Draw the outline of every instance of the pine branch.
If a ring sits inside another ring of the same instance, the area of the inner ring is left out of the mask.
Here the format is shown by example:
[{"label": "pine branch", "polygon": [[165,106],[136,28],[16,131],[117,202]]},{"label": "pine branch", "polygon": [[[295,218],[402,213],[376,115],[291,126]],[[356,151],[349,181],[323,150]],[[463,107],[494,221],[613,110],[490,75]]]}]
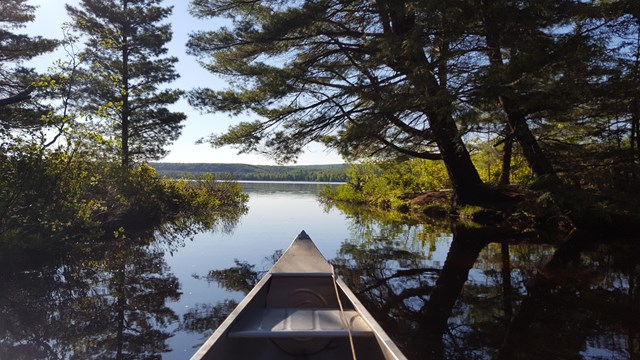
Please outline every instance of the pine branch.
[{"label": "pine branch", "polygon": [[35,90],[35,86],[34,85],[30,85],[30,86],[16,94],[7,98],[1,99],[0,100],[0,107],[2,107],[10,105],[21,102],[27,100],[31,98],[30,94]]}]

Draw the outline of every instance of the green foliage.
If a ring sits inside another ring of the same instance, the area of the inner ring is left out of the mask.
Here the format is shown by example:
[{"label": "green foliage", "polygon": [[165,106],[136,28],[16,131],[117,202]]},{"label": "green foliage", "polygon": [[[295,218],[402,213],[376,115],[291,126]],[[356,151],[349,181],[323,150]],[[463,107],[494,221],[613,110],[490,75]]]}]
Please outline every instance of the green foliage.
[{"label": "green foliage", "polygon": [[[507,139],[514,144],[511,177],[513,183],[530,184],[533,177],[548,176],[602,191],[617,183],[622,191],[631,193],[639,176],[640,156],[639,43],[640,25],[637,8],[633,2],[527,1],[419,1],[296,2],[222,0],[192,2],[192,14],[202,18],[219,16],[231,19],[231,26],[193,34],[187,47],[209,71],[228,77],[232,86],[224,90],[199,89],[190,93],[190,103],[204,111],[222,111],[237,114],[248,110],[261,116],[258,120],[232,126],[227,133],[210,138],[213,145],[231,144],[245,151],[267,152],[284,160],[293,160],[309,141],[321,141],[354,160],[374,155],[387,159],[403,155],[418,158],[443,158],[458,198],[472,198],[488,184],[496,184],[502,167],[503,150],[492,146]],[[474,157],[472,166],[467,160],[467,148]],[[480,143],[475,140],[479,134],[486,135]]]},{"label": "green foliage", "polygon": [[35,7],[28,4],[28,0],[5,0],[0,2],[0,53],[0,141],[4,141],[6,136],[17,129],[29,129],[38,125],[37,118],[44,110],[36,104],[25,101],[31,98],[34,88],[29,86],[36,76],[34,70],[24,66],[24,62],[43,54],[53,51],[58,44],[55,40],[46,39],[40,36],[30,36],[21,32],[25,25],[34,20]]},{"label": "green foliage", "polygon": [[106,186],[103,190],[111,206],[107,217],[103,218],[103,224],[114,228],[123,224],[127,227],[147,227],[151,224],[167,226],[174,224],[182,226],[186,224],[193,225],[197,224],[204,228],[211,228],[221,221],[234,221],[247,210],[244,205],[248,199],[238,184],[230,181],[219,181],[214,177],[210,175],[194,180],[173,180],[160,177],[153,168],[145,164],[123,172],[119,165],[112,165],[108,175],[104,182]]},{"label": "green foliage", "polygon": [[159,1],[151,0],[123,2],[113,1],[84,0],[76,7],[67,5],[67,9],[73,20],[73,27],[86,37],[86,46],[81,57],[87,62],[85,70],[98,75],[85,82],[83,87],[82,108],[86,113],[94,114],[108,121],[110,135],[119,140],[119,156],[124,166],[130,166],[133,162],[161,159],[167,152],[165,148],[179,137],[186,115],[180,112],[172,112],[167,107],[178,101],[183,91],[168,89],[164,86],[179,77],[174,68],[177,58],[164,56],[167,51],[166,45],[172,38],[171,25],[160,23],[171,14],[172,8],[159,6]]},{"label": "green foliage", "polygon": [[[4,63],[16,63],[33,58],[44,53],[52,51],[58,43],[54,40],[45,39],[39,36],[30,36],[23,34],[17,34],[13,32],[17,29],[25,27],[26,24],[34,20],[35,6],[28,4],[28,0],[3,0],[0,4],[0,12],[2,16],[0,19],[0,60]],[[6,69],[0,66],[0,73],[4,78]],[[2,86],[7,84],[4,80]]]},{"label": "green foliage", "polygon": [[[471,155],[472,159],[478,171],[480,176],[485,184],[498,185],[502,168],[503,154],[502,149],[502,145],[497,148],[493,145],[494,141],[471,141],[473,148]],[[520,148],[516,146],[511,158],[510,171],[510,184],[528,185],[534,177],[524,157]]]},{"label": "green foliage", "polygon": [[322,196],[326,198],[338,202],[366,204],[387,209],[394,209],[407,208],[410,199],[418,195],[430,191],[435,191],[449,187],[447,174],[444,165],[440,162],[418,159],[414,159],[395,163],[381,163],[369,162],[353,165],[347,169],[347,183],[334,189],[327,187]]},{"label": "green foliage", "polygon": [[[78,37],[67,29],[64,45],[69,59],[56,62],[49,74],[28,80],[38,93],[29,106],[45,111],[6,112],[2,105],[0,143],[0,262],[15,261],[22,255],[32,258],[63,254],[78,245],[98,241],[126,240],[137,229],[175,230],[189,233],[199,229],[210,229],[217,225],[232,226],[245,211],[247,198],[237,184],[209,178],[192,181],[163,179],[148,165],[132,166],[113,151],[124,145],[132,159],[156,158],[162,154],[164,145],[176,138],[184,115],[170,112],[163,106],[176,101],[181,92],[157,89],[158,85],[171,81],[177,77],[172,68],[176,58],[153,59],[165,53],[164,45],[171,37],[169,25],[152,26],[170,14],[170,9],[151,6],[158,2],[132,2],[122,10],[103,2],[85,1],[81,5],[92,7],[85,12],[70,8],[75,17],[77,28],[86,32],[89,48],[81,53],[77,46]],[[22,40],[26,52],[17,54],[14,60],[27,59],[43,52],[49,42],[41,42],[42,49],[35,49],[36,39],[15,37]],[[25,130],[13,125],[19,115],[28,120],[31,127]],[[113,131],[118,118],[127,129],[123,138]],[[8,42],[0,44],[0,52],[12,44],[11,33],[2,32]],[[122,43],[113,38],[120,29],[127,35]],[[16,0],[8,3],[23,4],[14,11],[34,10]],[[122,28],[115,17],[126,20]],[[117,57],[128,51],[127,60]],[[86,69],[99,64],[107,67]],[[4,64],[0,63],[0,71],[5,71]]]},{"label": "green foliage", "polygon": [[220,224],[224,226],[234,223],[246,210],[245,205],[247,198],[237,183],[216,181],[212,176],[199,181],[171,180],[160,178],[152,167],[142,165],[125,172],[119,163],[96,162],[79,156],[73,157],[61,152],[44,152],[35,147],[0,153],[0,246],[3,262],[11,258],[12,254],[30,252],[43,254],[62,253],[75,244],[99,238],[103,235],[108,239],[126,237],[128,232],[134,229],[146,229],[161,225],[168,226],[210,228]]},{"label": "green foliage", "polygon": [[25,249],[53,250],[77,239],[72,239],[76,233],[93,234],[100,231],[96,216],[106,210],[106,203],[92,195],[97,189],[94,172],[94,167],[89,164],[71,160],[65,153],[45,154],[34,148],[28,148],[19,153],[9,154],[0,152],[2,159],[0,164],[0,246],[4,249],[3,254],[9,256],[12,250],[19,251]]},{"label": "green foliage", "polygon": [[314,2],[278,2],[259,1],[247,6],[243,1],[228,0],[216,2],[193,1],[192,14],[203,18],[217,16],[231,18],[233,27],[193,33],[187,46],[190,53],[197,56],[207,70],[227,77],[233,86],[225,90],[197,89],[188,94],[191,105],[208,112],[223,111],[235,114],[250,110],[260,116],[259,120],[233,125],[225,134],[211,136],[212,146],[233,145],[242,152],[253,151],[264,152],[282,161],[294,161],[309,142],[318,141],[335,148],[348,157],[360,159],[373,154],[393,158],[399,154],[424,159],[443,159],[458,188],[478,188],[481,182],[470,160],[452,112],[465,111],[466,106],[454,100],[468,89],[459,85],[471,77],[465,51],[441,51],[441,46],[446,46],[457,31],[441,28],[444,21],[451,27],[461,15],[445,2],[411,3],[372,2],[360,1],[346,3]]},{"label": "green foliage", "polygon": [[468,205],[458,208],[457,210],[458,214],[462,217],[467,217],[471,218],[474,215],[482,211],[483,211],[484,208],[477,206]]}]

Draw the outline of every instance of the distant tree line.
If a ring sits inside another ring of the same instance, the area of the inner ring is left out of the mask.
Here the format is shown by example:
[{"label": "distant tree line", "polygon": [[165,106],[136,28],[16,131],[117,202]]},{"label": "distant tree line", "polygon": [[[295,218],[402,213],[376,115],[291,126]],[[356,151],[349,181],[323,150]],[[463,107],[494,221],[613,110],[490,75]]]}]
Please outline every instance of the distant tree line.
[{"label": "distant tree line", "polygon": [[301,181],[324,182],[345,182],[347,178],[345,165],[318,165],[296,166],[277,166],[255,165],[239,164],[191,163],[151,163],[150,165],[156,169],[160,175],[166,176],[172,178],[196,178],[208,173],[213,174],[219,177],[227,177],[238,180],[261,181]]}]

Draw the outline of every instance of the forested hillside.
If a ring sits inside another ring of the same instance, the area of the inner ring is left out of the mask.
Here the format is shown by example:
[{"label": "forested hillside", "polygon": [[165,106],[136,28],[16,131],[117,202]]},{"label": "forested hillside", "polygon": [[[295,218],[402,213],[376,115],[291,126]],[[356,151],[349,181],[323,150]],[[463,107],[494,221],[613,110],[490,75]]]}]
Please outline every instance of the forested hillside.
[{"label": "forested hillside", "polygon": [[241,164],[203,163],[151,163],[150,165],[156,169],[160,175],[175,178],[185,177],[190,178],[201,176],[208,173],[220,176],[225,176],[229,175],[233,178],[239,180],[289,181],[310,181],[333,182],[342,182],[346,181],[345,164],[287,166],[273,166]]}]

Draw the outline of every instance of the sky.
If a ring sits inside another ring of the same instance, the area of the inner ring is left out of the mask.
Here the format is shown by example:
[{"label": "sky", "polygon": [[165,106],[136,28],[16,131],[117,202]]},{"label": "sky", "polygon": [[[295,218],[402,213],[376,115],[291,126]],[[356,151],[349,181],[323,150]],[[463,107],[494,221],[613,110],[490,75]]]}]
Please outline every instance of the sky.
[{"label": "sky", "polygon": [[[244,115],[233,117],[223,113],[203,114],[189,106],[184,98],[171,107],[172,111],[184,112],[188,117],[179,139],[169,148],[170,154],[160,161],[165,162],[216,163],[240,163],[266,165],[276,164],[273,160],[259,154],[237,155],[237,150],[230,147],[214,148],[207,144],[195,145],[196,140],[214,133],[219,134],[225,131],[231,125],[243,120],[255,120],[252,116]],[[175,70],[182,76],[170,87],[188,90],[197,87],[209,87],[223,90],[227,85],[223,79],[218,78],[200,67],[195,58],[186,54],[186,44],[189,34],[198,30],[215,29],[220,26],[220,22],[212,19],[202,20],[191,17],[188,13],[189,0],[164,0],[164,6],[174,6],[172,15],[169,19],[172,25],[173,39],[168,45],[169,55],[176,56],[179,60]],[[63,35],[61,27],[64,22],[69,20],[65,10],[64,4],[77,5],[79,0],[28,0],[29,4],[38,6],[35,21],[27,25],[23,31],[29,34],[61,39]],[[339,155],[319,144],[311,144],[299,158],[297,164],[301,165],[342,163],[343,161]],[[26,64],[44,71],[57,59],[64,58],[65,53],[60,51],[42,56]]]}]

